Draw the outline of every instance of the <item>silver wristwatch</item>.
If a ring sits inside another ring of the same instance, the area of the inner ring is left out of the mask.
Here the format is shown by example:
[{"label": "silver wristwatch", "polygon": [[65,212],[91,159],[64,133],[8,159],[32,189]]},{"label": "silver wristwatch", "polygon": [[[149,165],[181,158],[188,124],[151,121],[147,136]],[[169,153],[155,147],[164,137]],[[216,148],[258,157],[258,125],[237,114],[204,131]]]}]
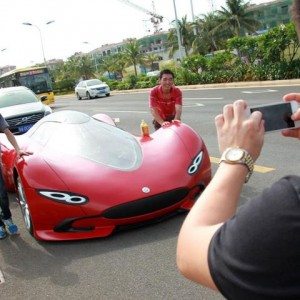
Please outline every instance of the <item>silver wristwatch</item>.
[{"label": "silver wristwatch", "polygon": [[247,167],[249,171],[246,177],[245,182],[246,183],[252,175],[254,167],[254,162],[252,158],[248,152],[244,149],[237,147],[233,147],[231,148],[227,148],[223,153],[221,157],[220,162],[225,162],[231,164],[243,164]]}]

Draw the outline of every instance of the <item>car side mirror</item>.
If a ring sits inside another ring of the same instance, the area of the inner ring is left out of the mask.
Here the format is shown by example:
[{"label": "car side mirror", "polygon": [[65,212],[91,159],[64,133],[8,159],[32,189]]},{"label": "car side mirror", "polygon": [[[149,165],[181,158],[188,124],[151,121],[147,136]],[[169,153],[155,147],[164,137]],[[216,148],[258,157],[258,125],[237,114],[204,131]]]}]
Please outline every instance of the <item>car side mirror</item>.
[{"label": "car side mirror", "polygon": [[47,100],[47,96],[43,96],[39,99],[43,102]]}]

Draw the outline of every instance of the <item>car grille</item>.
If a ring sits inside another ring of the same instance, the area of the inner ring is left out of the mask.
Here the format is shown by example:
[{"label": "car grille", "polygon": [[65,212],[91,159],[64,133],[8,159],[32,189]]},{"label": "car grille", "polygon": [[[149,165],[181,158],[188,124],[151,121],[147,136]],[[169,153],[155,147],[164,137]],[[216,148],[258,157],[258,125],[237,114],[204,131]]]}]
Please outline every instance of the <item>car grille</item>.
[{"label": "car grille", "polygon": [[9,124],[9,128],[12,132],[12,133],[16,134],[23,133],[19,131],[22,126],[30,125],[34,124],[44,117],[44,113],[36,113],[38,114],[33,114],[23,115],[19,117],[5,118],[8,124]]},{"label": "car grille", "polygon": [[156,195],[146,198],[144,198],[127,203],[116,206],[108,209],[101,215],[104,217],[110,219],[117,219],[128,218],[142,215],[147,214],[169,207],[178,203],[182,201],[187,195],[189,191],[187,188],[181,188]]}]

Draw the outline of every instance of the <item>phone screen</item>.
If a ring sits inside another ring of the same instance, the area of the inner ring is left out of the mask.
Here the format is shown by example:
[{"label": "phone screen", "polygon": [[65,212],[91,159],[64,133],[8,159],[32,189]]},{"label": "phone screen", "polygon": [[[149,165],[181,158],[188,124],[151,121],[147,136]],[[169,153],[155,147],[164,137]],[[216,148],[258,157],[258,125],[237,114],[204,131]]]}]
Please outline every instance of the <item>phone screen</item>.
[{"label": "phone screen", "polygon": [[282,103],[271,105],[254,107],[250,108],[250,112],[259,111],[262,113],[264,121],[265,121],[265,131],[271,131],[283,129],[287,128],[291,128],[295,127],[295,123],[291,118],[292,113],[292,109],[290,103],[286,102],[288,103]]}]

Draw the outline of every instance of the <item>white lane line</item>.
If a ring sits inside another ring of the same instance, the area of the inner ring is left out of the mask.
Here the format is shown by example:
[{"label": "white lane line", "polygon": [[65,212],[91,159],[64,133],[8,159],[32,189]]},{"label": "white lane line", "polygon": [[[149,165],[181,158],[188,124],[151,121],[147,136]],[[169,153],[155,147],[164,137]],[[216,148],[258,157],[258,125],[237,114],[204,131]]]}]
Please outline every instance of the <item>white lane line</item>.
[{"label": "white lane line", "polygon": [[252,94],[267,93],[278,92],[278,90],[267,89],[265,90],[256,90],[246,91],[242,91],[242,93],[248,94]]},{"label": "white lane line", "polygon": [[205,105],[201,103],[194,103],[196,104],[187,105],[183,104],[184,109],[185,108],[196,107],[198,106],[199,107],[204,107]]},{"label": "white lane line", "polygon": [[149,112],[147,111],[126,111],[110,110],[103,110],[103,112],[116,113],[134,113],[145,114],[149,114]]},{"label": "white lane line", "polygon": [[223,97],[219,97],[207,98],[208,97],[202,98],[189,98],[183,97],[184,100],[218,100],[225,99]]},{"label": "white lane line", "polygon": [[0,271],[0,284],[6,283],[5,282],[4,276],[1,270]]}]

